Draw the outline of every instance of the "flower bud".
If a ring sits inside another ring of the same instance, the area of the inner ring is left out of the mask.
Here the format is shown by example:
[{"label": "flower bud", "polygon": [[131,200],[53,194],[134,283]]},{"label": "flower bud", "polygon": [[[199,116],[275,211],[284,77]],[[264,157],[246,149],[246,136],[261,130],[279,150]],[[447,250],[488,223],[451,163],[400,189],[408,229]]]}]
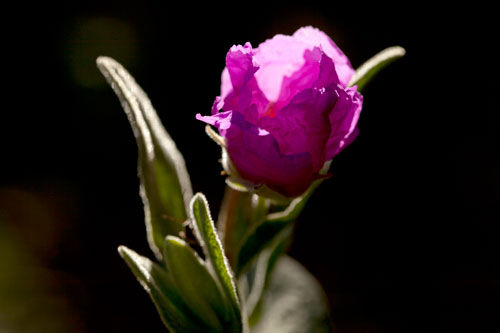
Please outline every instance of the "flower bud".
[{"label": "flower bud", "polygon": [[216,127],[225,141],[227,152],[240,177],[258,187],[264,185],[286,197],[295,197],[300,195],[317,179],[324,177],[320,172],[326,162],[330,160],[351,142],[357,135],[357,123],[362,106],[362,96],[355,87],[346,87],[354,72],[347,57],[325,33],[312,27],[303,27],[290,36],[277,35],[253,49],[250,43],[231,47],[226,57],[226,66],[222,74],[221,95],[215,99],[211,116],[196,115],[198,119]]}]

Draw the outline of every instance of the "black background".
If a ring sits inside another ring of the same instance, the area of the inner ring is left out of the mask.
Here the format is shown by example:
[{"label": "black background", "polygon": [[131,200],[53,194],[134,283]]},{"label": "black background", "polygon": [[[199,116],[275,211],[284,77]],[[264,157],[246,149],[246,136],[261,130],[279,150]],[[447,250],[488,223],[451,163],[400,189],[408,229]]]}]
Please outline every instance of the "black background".
[{"label": "black background", "polygon": [[359,3],[309,2],[301,4],[244,2],[200,4],[187,2],[174,4],[124,1],[74,2],[61,6],[47,4],[4,9],[2,23],[2,69],[0,211],[0,332],[44,332],[159,331],[163,328],[153,306],[115,251],[120,243],[152,258],[146,242],[136,168],[137,153],[134,138],[120,104],[94,65],[97,55],[108,55],[123,63],[149,95],[164,124],[185,157],[195,191],[205,192],[215,216],[225,187],[218,162],[220,149],[204,135],[204,124],[194,119],[197,112],[208,114],[219,87],[226,51],[233,45],[250,41],[254,46],[278,33],[290,34],[303,25],[314,25],[329,34],[350,58],[354,68],[385,47],[399,44],[407,49],[407,56],[385,70],[366,89],[358,139],[334,160],[331,179],[320,187],[299,219],[295,240],[289,252],[317,277],[327,293],[337,332],[494,332],[498,326],[500,306],[499,184],[498,115],[492,12],[480,6],[436,8],[436,4],[380,3],[366,8]]}]

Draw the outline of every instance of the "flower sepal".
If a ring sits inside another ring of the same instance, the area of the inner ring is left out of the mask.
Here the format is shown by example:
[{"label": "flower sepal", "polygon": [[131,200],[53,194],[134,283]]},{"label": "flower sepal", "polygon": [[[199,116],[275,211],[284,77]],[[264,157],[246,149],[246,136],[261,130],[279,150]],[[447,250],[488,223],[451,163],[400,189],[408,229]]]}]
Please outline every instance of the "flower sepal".
[{"label": "flower sepal", "polygon": [[355,72],[349,83],[348,87],[357,86],[358,91],[362,91],[367,84],[384,68],[396,60],[402,57],[406,54],[406,50],[400,46],[392,46],[381,51],[369,59],[358,68]]},{"label": "flower sepal", "polygon": [[283,205],[290,203],[294,199],[285,196],[271,189],[265,184],[256,185],[250,181],[238,177],[230,176],[225,179],[227,185],[233,189],[238,191],[245,192],[250,192],[258,195],[264,198],[272,199],[276,204]]}]

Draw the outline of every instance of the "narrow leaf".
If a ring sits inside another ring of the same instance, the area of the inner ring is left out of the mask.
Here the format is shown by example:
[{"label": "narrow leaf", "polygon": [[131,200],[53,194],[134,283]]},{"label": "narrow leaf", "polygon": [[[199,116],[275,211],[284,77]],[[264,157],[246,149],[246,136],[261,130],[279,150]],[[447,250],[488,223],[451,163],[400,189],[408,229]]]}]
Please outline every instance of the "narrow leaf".
[{"label": "narrow leaf", "polygon": [[188,205],[192,197],[192,190],[189,176],[187,172],[184,160],[173,141],[162,125],[148,97],[130,74],[116,61],[107,57],[98,57],[97,65],[117,95],[127,115],[137,141],[139,152],[139,175],[141,182],[141,188],[140,192],[144,205],[148,238],[150,246],[156,256],[160,259],[166,235],[176,235],[183,229],[182,224],[188,217]]},{"label": "narrow leaf", "polygon": [[232,318],[230,312],[229,303],[225,302],[224,296],[202,260],[186,242],[179,238],[174,236],[167,236],[165,247],[165,255],[168,271],[182,299],[197,316],[201,318],[215,331],[219,332],[225,327],[230,327]]},{"label": "narrow leaf", "polygon": [[282,256],[278,261],[276,267],[271,276],[269,285],[263,294],[259,307],[258,317],[255,324],[251,326],[251,332],[295,333],[310,332],[332,332],[331,323],[328,311],[327,300],[321,287],[314,277],[301,265],[293,259],[287,256]]},{"label": "narrow leaf", "polygon": [[380,52],[368,60],[357,69],[349,84],[349,86],[357,85],[358,91],[362,91],[366,84],[371,81],[378,72],[389,64],[398,59],[404,56],[406,52],[405,49],[399,46],[395,46],[384,49]]},{"label": "narrow leaf", "polygon": [[224,294],[231,304],[234,320],[245,326],[242,322],[242,318],[240,310],[240,305],[236,287],[232,272],[222,246],[209,211],[208,204],[203,194],[199,193],[193,197],[191,204],[191,218],[196,236],[204,252],[205,256],[212,271],[217,278],[223,290]]},{"label": "narrow leaf", "polygon": [[180,296],[177,289],[168,273],[159,265],[140,255],[124,246],[120,246],[118,249],[119,254],[125,261],[139,282],[149,295],[153,302],[162,320],[169,330],[173,332],[205,332],[211,328],[191,312],[191,309],[186,305]]}]

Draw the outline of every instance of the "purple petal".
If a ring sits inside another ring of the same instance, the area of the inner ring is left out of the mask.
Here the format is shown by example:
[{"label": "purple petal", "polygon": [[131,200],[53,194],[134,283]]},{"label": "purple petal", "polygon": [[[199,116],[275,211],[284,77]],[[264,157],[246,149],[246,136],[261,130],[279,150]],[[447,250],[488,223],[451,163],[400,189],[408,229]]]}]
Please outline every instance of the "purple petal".
[{"label": "purple petal", "polygon": [[217,96],[215,99],[214,103],[213,103],[211,112],[213,116],[214,115],[216,114],[220,111],[218,110],[222,110],[224,105],[224,100],[221,96]]},{"label": "purple petal", "polygon": [[311,88],[316,81],[317,81],[320,74],[320,62],[323,53],[319,48],[315,48],[311,50],[306,49],[303,55],[304,63],[300,69],[299,69],[289,77],[284,77],[281,86],[279,97],[275,104],[271,105],[272,109],[268,110],[268,114],[272,114],[276,111],[287,105],[292,99],[296,95],[303,90]]},{"label": "purple petal", "polygon": [[312,159],[313,167],[317,172],[323,165],[325,160],[326,144],[330,134],[331,128],[329,118],[329,114],[337,101],[338,95],[333,86],[327,88],[317,89],[313,88],[304,90],[295,96],[287,106],[279,110],[274,117],[263,117],[258,124],[263,128],[270,132],[277,140],[281,153],[286,154],[292,154],[309,153]]},{"label": "purple petal", "polygon": [[253,54],[254,52],[249,42],[243,46],[233,46],[228,53],[226,57],[226,67],[222,75],[221,97],[214,104],[211,112],[222,110],[226,111],[237,110],[244,113],[247,119],[257,119],[259,113],[264,111],[269,103],[259,88],[255,79],[254,74],[258,71],[259,67],[254,64]]},{"label": "purple petal", "polygon": [[314,83],[314,87],[321,88],[340,83],[335,67],[334,63],[331,58],[330,58],[324,53],[322,53],[321,58],[320,65],[320,69],[319,76],[316,82]]},{"label": "purple petal", "polygon": [[202,116],[199,112],[196,116],[196,119],[204,122],[211,125],[215,126],[219,131],[220,135],[225,136],[227,130],[231,125],[231,117],[232,113],[233,112],[230,111],[226,112],[221,112],[211,116]]},{"label": "purple petal", "polygon": [[329,117],[332,130],[327,145],[326,160],[330,160],[355,139],[358,133],[357,124],[362,107],[363,98],[361,94],[358,92],[356,87],[349,88],[345,90],[341,87],[337,87],[336,91],[339,97],[338,100]]},{"label": "purple petal", "polygon": [[223,100],[233,89],[233,87],[231,81],[230,75],[228,70],[227,67],[225,67],[222,73],[221,78],[221,96],[220,96]]},{"label": "purple petal", "polygon": [[323,32],[318,29],[309,26],[301,28],[294,33],[293,37],[312,46],[321,46],[321,49],[332,59],[335,64],[336,71],[342,85],[346,87],[354,73],[354,71],[348,59],[339,47]]},{"label": "purple petal", "polygon": [[247,42],[245,46],[237,45],[233,46],[227,54],[226,57],[226,67],[229,73],[230,78],[233,90],[236,91],[240,89],[252,78],[254,74],[259,68],[253,64],[253,59],[252,55],[253,51],[251,45]]},{"label": "purple petal", "polygon": [[294,154],[282,154],[274,137],[267,131],[248,122],[242,114],[236,111],[230,111],[211,116],[205,117],[197,115],[198,119],[217,127],[219,131],[226,139],[228,152],[233,163],[242,177],[258,185],[265,184],[274,190],[289,196],[297,196],[303,193],[314,179],[318,178],[313,167],[310,153]]},{"label": "purple petal", "polygon": [[304,64],[304,53],[307,49],[312,50],[313,47],[291,36],[277,35],[271,39],[261,43],[255,51],[254,58],[261,68],[255,75],[258,85],[268,100],[272,102],[276,102],[280,96],[282,83],[285,77],[291,77],[295,72],[299,71]]}]

